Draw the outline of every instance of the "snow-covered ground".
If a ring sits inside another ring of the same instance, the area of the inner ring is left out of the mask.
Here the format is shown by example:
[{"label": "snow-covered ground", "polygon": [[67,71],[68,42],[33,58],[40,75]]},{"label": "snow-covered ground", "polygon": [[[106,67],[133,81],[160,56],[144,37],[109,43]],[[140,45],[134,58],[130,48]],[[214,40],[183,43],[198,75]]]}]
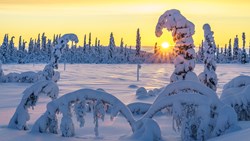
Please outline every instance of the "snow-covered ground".
[{"label": "snow-covered ground", "polygon": [[[135,95],[137,88],[134,86],[141,87],[145,87],[147,90],[156,88],[160,88],[168,84],[174,68],[172,64],[143,64],[140,73],[140,81],[136,82],[136,64],[109,65],[105,64],[66,64],[66,71],[63,70],[64,66],[60,63],[59,70],[61,73],[61,80],[58,82],[60,91],[58,96],[61,96],[69,92],[84,88],[96,89],[101,88],[117,97],[126,104],[139,101],[140,102],[144,102],[153,103],[154,97],[151,98],[138,100]],[[33,140],[46,140],[50,141],[59,140],[66,141],[71,140],[96,140],[94,133],[93,115],[91,113],[87,115],[85,127],[80,128],[76,125],[76,136],[72,138],[64,138],[59,135],[61,134],[56,135],[48,134],[32,134],[28,132],[9,129],[7,127],[8,123],[21,99],[23,90],[32,85],[33,84],[21,83],[0,83],[0,141]],[[102,140],[124,140],[124,138],[130,134],[130,127],[124,118],[118,116],[114,121],[105,120],[105,122],[100,122],[100,135]],[[218,76],[218,86],[217,93],[220,95],[224,84],[228,82],[233,78],[241,74],[250,75],[250,69],[249,71],[250,64],[245,65],[237,64],[218,64],[216,72]],[[164,140],[176,141],[181,140],[179,133],[174,132],[172,129],[172,117],[161,116],[155,117],[161,128],[162,135]],[[3,69],[5,74],[12,72],[37,71],[42,70],[45,65],[43,64],[26,64],[24,65],[3,65]],[[40,98],[38,103],[34,110],[29,110],[31,119],[27,122],[30,128],[39,116],[45,112],[46,103],[50,101],[50,99],[46,97]],[[242,140],[250,135],[250,129],[244,130],[221,137],[216,140],[232,140],[242,138]],[[203,71],[203,64],[198,64],[194,70],[196,74],[198,74]],[[250,126],[249,122],[240,122],[241,127],[246,128]],[[74,118],[74,122],[76,122],[76,118]],[[108,116],[104,118],[109,118]]]}]

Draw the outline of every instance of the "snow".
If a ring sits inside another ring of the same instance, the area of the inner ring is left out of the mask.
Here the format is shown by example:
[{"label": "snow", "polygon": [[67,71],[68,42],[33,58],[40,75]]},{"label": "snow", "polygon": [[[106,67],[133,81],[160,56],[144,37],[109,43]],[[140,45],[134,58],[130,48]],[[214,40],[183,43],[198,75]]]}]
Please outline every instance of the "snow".
[{"label": "snow", "polygon": [[[63,72],[63,64],[59,64],[59,72],[61,72],[61,79],[58,83],[60,90],[59,97],[66,93],[74,91],[78,89],[87,88],[96,89],[101,88],[115,96],[126,104],[137,102],[141,102],[152,103],[155,97],[142,100],[137,100],[135,95],[136,89],[129,88],[128,86],[133,85],[146,88],[147,90],[151,90],[165,86],[170,82],[170,74],[173,70],[173,65],[167,64],[144,64],[139,83],[136,80],[136,64],[119,65],[73,64],[67,64],[67,70]],[[93,116],[92,114],[86,113],[85,119],[84,128],[79,128],[76,117],[72,119],[75,126],[75,137],[71,138],[64,138],[59,135],[49,134],[37,134],[21,131],[12,130],[7,128],[8,123],[15,110],[22,98],[21,92],[32,84],[26,83],[0,83],[0,93],[1,97],[0,102],[0,134],[2,133],[0,140],[46,140],[50,141],[61,140],[67,141],[70,140],[75,141],[86,140],[96,140],[94,131]],[[105,116],[105,122],[99,122],[99,136],[104,140],[108,140],[112,141],[123,140],[123,136],[127,135],[131,132],[131,128],[124,118],[118,115],[113,121],[109,121],[109,116]],[[228,82],[235,77],[241,74],[250,75],[249,64],[244,65],[236,64],[217,64],[217,74],[219,78],[217,92],[220,95],[222,91],[224,84]],[[172,130],[172,116],[155,116],[154,118],[160,126],[162,139],[167,141],[181,141],[180,134]],[[41,96],[33,110],[29,109],[30,119],[28,123],[29,127],[34,126],[34,122],[46,111],[46,105],[50,100]],[[36,64],[33,66],[32,64],[16,65],[11,64],[9,65],[3,65],[3,69],[5,73],[15,72],[19,73],[27,71],[33,71],[37,72],[44,68],[44,64]],[[213,140],[225,140],[231,138],[241,140],[248,138],[249,131],[242,130],[245,132],[240,131],[229,134]],[[203,71],[203,65],[198,64],[194,70],[197,74]],[[58,124],[60,124],[62,115],[58,115]],[[245,127],[250,122],[244,122]]]}]

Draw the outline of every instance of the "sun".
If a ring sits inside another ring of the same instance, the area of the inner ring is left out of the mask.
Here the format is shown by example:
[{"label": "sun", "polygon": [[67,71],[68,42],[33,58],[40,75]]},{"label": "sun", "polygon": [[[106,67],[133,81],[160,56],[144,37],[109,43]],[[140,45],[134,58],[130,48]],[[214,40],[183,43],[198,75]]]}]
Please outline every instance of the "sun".
[{"label": "sun", "polygon": [[169,43],[167,42],[163,42],[161,45],[163,49],[167,49],[169,47]]}]

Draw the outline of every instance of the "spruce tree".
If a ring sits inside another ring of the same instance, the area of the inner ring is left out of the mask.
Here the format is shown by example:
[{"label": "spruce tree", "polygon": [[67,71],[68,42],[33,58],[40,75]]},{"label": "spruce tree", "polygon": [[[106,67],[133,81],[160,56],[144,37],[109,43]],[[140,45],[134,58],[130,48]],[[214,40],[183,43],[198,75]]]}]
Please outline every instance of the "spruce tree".
[{"label": "spruce tree", "polygon": [[195,66],[195,52],[194,48],[193,39],[192,37],[194,33],[194,29],[195,27],[193,23],[189,21],[181,14],[179,10],[172,9],[174,10],[169,10],[167,11],[162,15],[160,17],[157,24],[155,33],[156,33],[157,38],[161,36],[163,32],[162,31],[163,28],[167,28],[168,31],[172,31],[172,36],[175,43],[175,48],[177,56],[174,62],[175,68],[174,72],[171,76],[171,82],[174,82],[182,80],[190,80],[197,81],[198,79],[196,75],[193,71]]},{"label": "spruce tree", "polygon": [[115,44],[114,37],[112,31],[110,35],[109,46],[109,53],[108,58],[111,59],[115,56],[114,55]]},{"label": "spruce tree", "polygon": [[238,40],[238,36],[237,34],[234,40],[234,44],[233,53],[233,60],[237,60],[238,62],[239,57],[238,59],[239,51],[239,47]]},{"label": "spruce tree", "polygon": [[157,43],[156,41],[154,48],[154,54],[157,54],[158,52]]},{"label": "spruce tree", "polygon": [[32,38],[30,38],[28,50],[29,55],[30,54],[32,54],[34,50],[34,42]]},{"label": "spruce tree", "polygon": [[47,40],[47,36],[46,38],[45,33],[43,33],[42,36],[42,51],[46,52],[47,54],[48,50],[46,44]]},{"label": "spruce tree", "polygon": [[120,45],[120,54],[122,54],[124,49],[124,45],[123,38],[121,38]]},{"label": "spruce tree", "polygon": [[[212,30],[211,32],[211,28],[209,24],[205,24],[203,27],[205,40],[204,43],[204,51],[204,70],[199,76],[200,81],[206,85],[208,87],[215,91],[216,91],[217,87],[217,76],[215,72],[216,70],[215,54],[215,50],[216,48],[214,39],[213,34],[214,34]],[[222,51],[223,53],[223,48]]]},{"label": "spruce tree", "polygon": [[23,45],[22,42],[22,36],[19,36],[19,43],[18,50],[20,51],[24,51],[24,49],[22,45]]},{"label": "spruce tree", "polygon": [[232,60],[232,51],[231,38],[229,41],[228,50],[228,54],[227,52],[229,62],[233,61]]},{"label": "spruce tree", "polygon": [[245,41],[245,34],[243,31],[242,35],[243,45],[241,56],[241,63],[244,64],[247,62],[247,55],[245,47],[246,42]]},{"label": "spruce tree", "polygon": [[86,35],[85,33],[84,38],[83,50],[85,53],[86,50],[86,46],[87,48],[86,43],[87,45],[86,39]]},{"label": "spruce tree", "polygon": [[136,40],[136,56],[140,56],[141,44],[141,40],[140,31],[138,27],[137,31]]},{"label": "spruce tree", "polygon": [[88,41],[89,49],[89,53],[91,50],[91,31],[89,34],[89,43]]}]

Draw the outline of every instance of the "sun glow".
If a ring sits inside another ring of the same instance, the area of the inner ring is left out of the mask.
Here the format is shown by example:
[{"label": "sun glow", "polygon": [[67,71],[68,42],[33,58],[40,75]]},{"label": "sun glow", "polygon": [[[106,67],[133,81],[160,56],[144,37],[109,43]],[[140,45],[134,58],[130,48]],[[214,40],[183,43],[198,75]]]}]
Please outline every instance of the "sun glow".
[{"label": "sun glow", "polygon": [[168,47],[170,46],[168,42],[163,42],[161,46],[162,46],[163,50],[164,49],[170,48]]}]

